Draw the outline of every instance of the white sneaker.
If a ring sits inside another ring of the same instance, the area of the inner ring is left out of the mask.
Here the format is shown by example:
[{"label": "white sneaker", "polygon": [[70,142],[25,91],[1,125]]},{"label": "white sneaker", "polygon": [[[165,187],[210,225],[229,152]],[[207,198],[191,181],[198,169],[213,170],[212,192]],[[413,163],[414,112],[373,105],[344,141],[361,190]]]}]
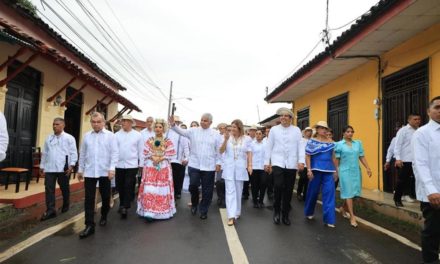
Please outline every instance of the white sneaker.
[{"label": "white sneaker", "polygon": [[411,197],[407,195],[408,196],[404,196],[404,200],[409,203],[413,203],[417,200],[412,199]]}]

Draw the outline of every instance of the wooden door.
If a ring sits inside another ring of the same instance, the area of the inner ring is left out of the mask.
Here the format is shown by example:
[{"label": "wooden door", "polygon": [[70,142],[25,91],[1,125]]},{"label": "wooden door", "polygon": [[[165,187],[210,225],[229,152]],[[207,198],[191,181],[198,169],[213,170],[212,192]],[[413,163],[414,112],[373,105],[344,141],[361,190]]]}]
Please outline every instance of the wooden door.
[{"label": "wooden door", "polygon": [[[427,59],[401,70],[387,77],[382,80],[383,98],[383,162],[385,162],[386,154],[390,143],[396,132],[396,126],[406,125],[408,114],[420,114],[422,118],[422,124],[426,123],[428,119],[426,112],[428,106],[429,94],[428,96],[429,86],[429,64]],[[384,190],[390,192],[394,190],[396,181],[392,175],[385,175],[384,180]]]},{"label": "wooden door", "polygon": [[346,93],[332,98],[328,99],[328,123],[329,127],[333,130],[333,138],[336,142],[342,139],[342,131],[344,126],[347,126],[348,122],[348,93]]},{"label": "wooden door", "polygon": [[[35,145],[36,139],[36,133],[38,114],[38,109],[40,82],[41,73],[29,67],[28,67],[7,83],[7,88],[5,108],[5,115],[8,125],[9,143],[7,157],[6,161],[1,165],[6,166],[13,166],[17,167],[30,168],[32,163],[32,149]],[[21,64],[15,63],[8,68],[8,75]]]}]

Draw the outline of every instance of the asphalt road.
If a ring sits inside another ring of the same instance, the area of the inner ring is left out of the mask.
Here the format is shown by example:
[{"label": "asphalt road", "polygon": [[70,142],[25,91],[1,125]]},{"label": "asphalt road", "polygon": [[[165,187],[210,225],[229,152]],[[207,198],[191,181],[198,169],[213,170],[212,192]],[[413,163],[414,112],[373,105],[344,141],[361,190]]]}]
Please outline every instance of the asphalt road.
[{"label": "asphalt road", "polygon": [[[109,221],[106,227],[96,227],[95,235],[83,240],[78,239],[78,234],[84,227],[82,219],[57,233],[42,240],[9,259],[4,263],[108,263],[233,263],[224,229],[223,225],[218,207],[213,201],[207,220],[201,220],[196,216],[192,216],[187,205],[190,196],[186,195],[177,202],[177,213],[173,219],[148,223],[135,215],[133,208],[127,220],[121,220],[115,209],[110,212]],[[302,209],[304,205],[294,200],[291,216],[292,226],[277,226],[272,223],[272,212],[269,208],[261,209],[253,209],[250,201],[244,201],[242,216],[235,227],[249,263],[420,263],[420,252],[404,245],[381,233],[361,225],[357,228],[350,227],[349,222],[338,215],[336,228],[332,229],[325,227],[322,222],[321,207],[317,207],[314,221],[304,220]]]}]

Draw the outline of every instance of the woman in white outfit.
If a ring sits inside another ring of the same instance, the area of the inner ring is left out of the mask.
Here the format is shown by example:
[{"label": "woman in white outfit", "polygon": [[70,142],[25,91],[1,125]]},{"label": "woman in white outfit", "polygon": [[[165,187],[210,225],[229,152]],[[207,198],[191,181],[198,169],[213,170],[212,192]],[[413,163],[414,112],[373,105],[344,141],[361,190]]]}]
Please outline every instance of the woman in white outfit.
[{"label": "woman in white outfit", "polygon": [[228,225],[230,226],[234,225],[235,220],[239,218],[241,213],[241,200],[242,196],[243,182],[249,180],[248,173],[252,175],[252,158],[251,145],[252,141],[251,138],[244,135],[244,130],[242,120],[235,119],[231,124],[232,128],[231,134],[225,132],[224,139],[225,139],[220,149],[220,153],[223,154],[224,164],[222,177],[225,181],[226,197],[225,196],[228,219]]}]

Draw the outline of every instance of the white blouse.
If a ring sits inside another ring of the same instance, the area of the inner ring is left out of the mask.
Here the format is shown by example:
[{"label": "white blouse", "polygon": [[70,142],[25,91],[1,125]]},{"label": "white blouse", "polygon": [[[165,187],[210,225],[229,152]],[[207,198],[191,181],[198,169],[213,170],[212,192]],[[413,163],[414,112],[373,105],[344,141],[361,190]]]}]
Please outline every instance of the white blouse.
[{"label": "white blouse", "polygon": [[224,158],[222,178],[226,180],[236,180],[245,181],[249,180],[249,176],[247,170],[247,153],[252,151],[252,138],[245,136],[237,140],[231,136],[227,143],[225,152],[224,153]]},{"label": "white blouse", "polygon": [[265,147],[265,142],[259,142],[255,140],[256,141],[253,141],[251,145],[252,149],[252,166],[253,170],[263,170],[264,168]]}]

